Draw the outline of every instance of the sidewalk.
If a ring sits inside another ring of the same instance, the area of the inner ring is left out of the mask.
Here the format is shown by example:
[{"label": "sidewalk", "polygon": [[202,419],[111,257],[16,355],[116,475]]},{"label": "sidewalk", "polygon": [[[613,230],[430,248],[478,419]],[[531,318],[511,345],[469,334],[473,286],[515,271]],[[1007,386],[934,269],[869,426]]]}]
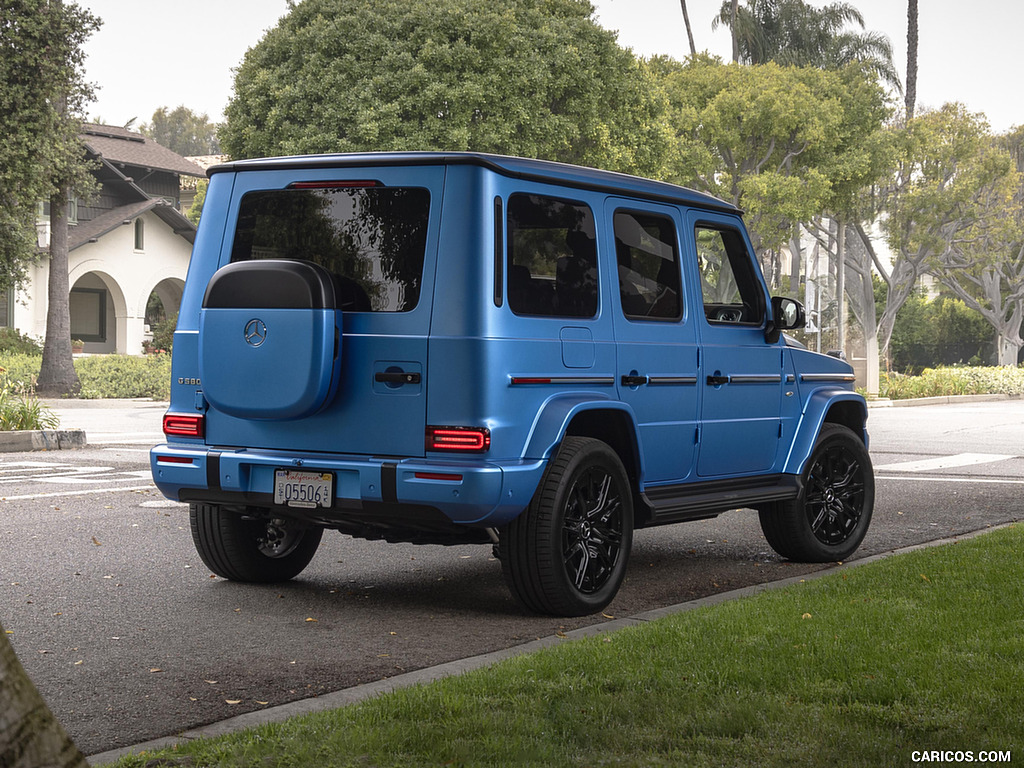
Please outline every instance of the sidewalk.
[{"label": "sidewalk", "polygon": [[61,430],[83,430],[88,445],[125,444],[154,445],[163,441],[162,418],[168,407],[167,403],[144,398],[132,399],[48,399],[40,401],[59,417]]},{"label": "sidewalk", "polygon": [[867,399],[868,408],[905,407],[910,407],[949,404],[961,404],[977,402],[985,402],[1022,399],[1020,395],[994,394],[983,394],[979,395],[958,395],[900,399],[893,400],[885,398]]}]

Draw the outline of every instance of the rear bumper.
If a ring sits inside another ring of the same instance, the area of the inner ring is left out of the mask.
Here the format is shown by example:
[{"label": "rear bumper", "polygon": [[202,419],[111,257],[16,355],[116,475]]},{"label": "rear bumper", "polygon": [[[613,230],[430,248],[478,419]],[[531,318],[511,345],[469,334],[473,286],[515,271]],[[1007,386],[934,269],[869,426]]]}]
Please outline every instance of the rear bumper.
[{"label": "rear bumper", "polygon": [[200,445],[166,444],[154,447],[149,455],[154,482],[164,495],[175,500],[204,499],[249,504],[272,501],[275,469],[299,469],[331,472],[335,479],[335,506],[317,511],[318,518],[344,520],[348,511],[385,504],[434,507],[454,523],[479,527],[500,527],[515,518],[526,507],[540,481],[547,461],[450,461],[416,458],[384,458],[242,450],[219,450]]}]

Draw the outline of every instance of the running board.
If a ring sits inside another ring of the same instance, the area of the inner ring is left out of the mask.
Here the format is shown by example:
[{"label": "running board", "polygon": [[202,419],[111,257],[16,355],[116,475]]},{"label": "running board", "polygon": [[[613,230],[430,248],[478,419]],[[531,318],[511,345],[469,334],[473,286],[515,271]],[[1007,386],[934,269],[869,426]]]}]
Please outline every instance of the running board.
[{"label": "running board", "polygon": [[800,491],[800,477],[793,475],[779,474],[724,480],[681,484],[649,488],[641,494],[651,511],[650,525],[658,525],[712,517],[729,510],[798,498]]}]

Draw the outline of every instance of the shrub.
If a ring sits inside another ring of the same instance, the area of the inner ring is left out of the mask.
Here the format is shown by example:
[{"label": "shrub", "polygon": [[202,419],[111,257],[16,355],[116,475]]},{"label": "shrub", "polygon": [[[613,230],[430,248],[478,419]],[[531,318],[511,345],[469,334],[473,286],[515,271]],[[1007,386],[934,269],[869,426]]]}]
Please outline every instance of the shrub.
[{"label": "shrub", "polygon": [[159,353],[154,355],[144,356],[114,355],[98,355],[75,359],[75,367],[81,382],[80,397],[92,399],[103,398],[130,398],[147,397],[159,400],[166,400],[170,398],[171,356],[165,353]]},{"label": "shrub", "polygon": [[12,394],[25,395],[34,393],[34,389],[41,365],[41,356],[29,353],[19,352],[0,352],[0,389]]},{"label": "shrub", "polygon": [[151,344],[152,348],[159,351],[172,352],[174,330],[175,332],[177,321],[177,313],[175,315],[155,323],[152,327],[152,332],[153,336]]},{"label": "shrub", "polygon": [[3,327],[0,330],[0,354],[12,353],[17,354],[24,354],[36,356],[41,356],[42,352],[42,347],[35,340],[13,328]]},{"label": "shrub", "polygon": [[[76,358],[73,363],[81,381],[80,397],[88,399],[109,398],[142,398],[147,397],[159,400],[169,400],[170,392],[171,360],[170,355],[161,353],[149,356],[103,355]],[[41,358],[24,354],[0,353],[0,387],[10,393],[24,396],[33,394],[41,363]]]},{"label": "shrub", "polygon": [[883,372],[880,379],[880,396],[892,399],[978,394],[995,394],[1018,395],[1024,394],[1024,368],[1007,366],[977,367],[958,366],[926,369],[917,377]]},{"label": "shrub", "polygon": [[0,431],[54,429],[59,426],[59,419],[55,414],[33,397],[12,397],[7,387],[0,387]]}]

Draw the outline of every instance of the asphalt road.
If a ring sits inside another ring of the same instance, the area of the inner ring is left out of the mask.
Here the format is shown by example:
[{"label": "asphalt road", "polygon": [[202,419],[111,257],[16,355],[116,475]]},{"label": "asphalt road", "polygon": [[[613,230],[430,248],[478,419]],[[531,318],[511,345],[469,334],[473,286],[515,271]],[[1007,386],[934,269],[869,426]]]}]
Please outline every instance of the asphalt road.
[{"label": "asphalt road", "polygon": [[[92,446],[78,451],[0,455],[0,526],[5,554],[0,561],[1,619],[22,661],[53,710],[86,755],[118,748],[255,710],[498,649],[605,620],[602,616],[568,621],[524,614],[510,598],[489,547],[421,547],[361,541],[330,532],[310,567],[295,582],[270,587],[234,584],[211,576],[193,550],[186,506],[164,500],[147,479],[146,447],[157,440],[160,407],[135,403],[124,413],[95,409],[62,411],[64,426],[86,428]],[[878,494],[873,523],[858,557],[1019,519],[1024,481],[1024,401],[871,410],[870,427]],[[638,532],[626,583],[606,614],[621,617],[747,585],[797,575],[817,568],[783,562],[768,547],[751,512],[737,511],[712,520]]]}]

